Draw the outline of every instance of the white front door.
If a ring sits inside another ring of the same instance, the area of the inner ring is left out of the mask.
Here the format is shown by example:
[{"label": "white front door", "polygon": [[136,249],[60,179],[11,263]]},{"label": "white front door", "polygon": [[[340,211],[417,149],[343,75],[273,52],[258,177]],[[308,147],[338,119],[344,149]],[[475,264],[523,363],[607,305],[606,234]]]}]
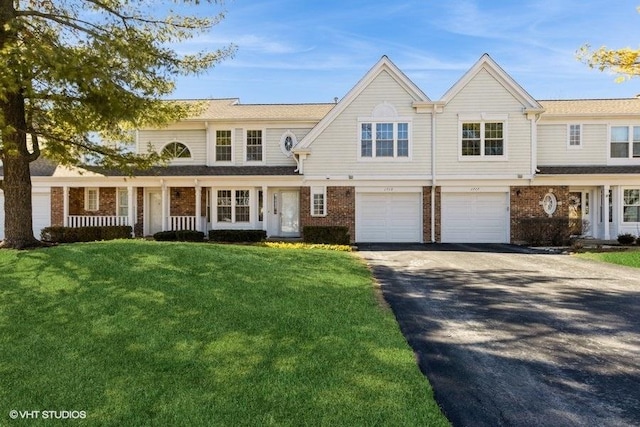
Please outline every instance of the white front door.
[{"label": "white front door", "polygon": [[280,235],[286,237],[295,237],[299,236],[300,229],[299,224],[299,193],[296,189],[295,191],[280,191]]},{"label": "white front door", "polygon": [[154,234],[163,230],[162,223],[162,191],[148,191],[147,194],[148,234]]}]

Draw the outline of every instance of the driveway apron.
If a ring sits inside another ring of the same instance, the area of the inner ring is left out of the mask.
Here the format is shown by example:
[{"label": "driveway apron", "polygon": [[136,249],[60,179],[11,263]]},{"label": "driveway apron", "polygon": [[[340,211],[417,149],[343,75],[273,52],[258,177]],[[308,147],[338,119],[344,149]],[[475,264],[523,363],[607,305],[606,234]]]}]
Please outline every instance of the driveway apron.
[{"label": "driveway apron", "polygon": [[426,245],[410,247],[362,247],[359,254],[369,263],[387,301],[391,307],[407,340],[416,353],[420,368],[432,383],[437,401],[455,426],[640,426],[640,270],[588,261],[567,255],[541,253],[509,246],[451,245]]}]

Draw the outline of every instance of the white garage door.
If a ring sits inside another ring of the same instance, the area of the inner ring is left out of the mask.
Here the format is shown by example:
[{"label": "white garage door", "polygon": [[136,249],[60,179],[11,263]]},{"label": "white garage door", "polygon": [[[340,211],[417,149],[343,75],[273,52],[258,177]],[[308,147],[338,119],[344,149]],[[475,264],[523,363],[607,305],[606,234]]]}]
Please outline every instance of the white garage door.
[{"label": "white garage door", "polygon": [[[51,222],[50,193],[33,193],[32,196],[33,218],[33,228],[34,236],[39,240],[41,229],[45,227],[50,226]],[[0,192],[0,240],[4,239],[4,197]]]},{"label": "white garage door", "polygon": [[422,218],[421,193],[358,193],[356,197],[356,242],[422,242]]},{"label": "white garage door", "polygon": [[508,193],[442,193],[442,234],[441,239],[443,243],[506,243],[510,241],[509,228]]},{"label": "white garage door", "polygon": [[33,226],[34,236],[38,239],[40,239],[40,234],[42,229],[51,225],[51,216],[50,193],[33,193],[32,198],[33,222]]}]

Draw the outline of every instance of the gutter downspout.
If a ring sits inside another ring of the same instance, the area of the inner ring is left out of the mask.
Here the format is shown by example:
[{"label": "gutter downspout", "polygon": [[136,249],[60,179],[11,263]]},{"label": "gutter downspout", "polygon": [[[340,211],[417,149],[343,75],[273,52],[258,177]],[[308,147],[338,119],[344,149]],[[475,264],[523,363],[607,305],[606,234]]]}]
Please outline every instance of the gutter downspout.
[{"label": "gutter downspout", "polygon": [[431,146],[431,167],[432,179],[431,202],[431,244],[436,242],[435,226],[436,222],[435,220],[436,208],[435,204],[436,200],[435,194],[436,190],[436,105],[434,105],[432,113]]}]

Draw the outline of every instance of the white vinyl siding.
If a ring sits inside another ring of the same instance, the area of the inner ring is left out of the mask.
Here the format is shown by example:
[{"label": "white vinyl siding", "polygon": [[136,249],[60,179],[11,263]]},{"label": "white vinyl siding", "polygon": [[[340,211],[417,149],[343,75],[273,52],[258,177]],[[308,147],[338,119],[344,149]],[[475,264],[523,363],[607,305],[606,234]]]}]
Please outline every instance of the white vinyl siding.
[{"label": "white vinyl siding", "polygon": [[[473,175],[528,174],[531,170],[531,122],[522,111],[524,105],[486,70],[482,70],[447,103],[442,114],[436,115],[437,125],[437,156],[438,174],[443,175]],[[461,160],[460,151],[460,123],[471,121],[493,121],[493,117],[500,117],[500,121],[507,122],[505,154],[509,161],[491,162],[473,162],[473,168],[466,159]]]},{"label": "white vinyl siding", "polygon": [[572,165],[606,165],[608,148],[607,123],[582,123],[581,128],[581,146],[577,149],[568,146],[569,134],[568,124],[560,122],[556,123],[551,121],[545,122],[542,118],[537,127],[538,141],[538,165],[545,166]]},{"label": "white vinyl siding", "polygon": [[149,130],[139,131],[138,138],[138,149],[140,153],[146,153],[149,143],[154,151],[159,152],[168,144],[172,142],[178,142],[183,144],[190,150],[191,158],[173,159],[169,165],[192,164],[204,165],[206,162],[206,130],[172,129],[170,130]]},{"label": "white vinyl siding", "polygon": [[[394,175],[401,176],[430,174],[431,114],[416,114],[412,104],[416,99],[387,72],[383,71],[360,94],[317,138],[311,145],[312,153],[304,163],[306,176],[344,175]],[[410,161],[400,162],[393,158],[376,162],[374,169],[369,162],[359,161],[360,153],[360,121],[372,116],[372,112],[383,100],[393,106],[397,113],[398,121],[410,121],[411,144]]]},{"label": "white vinyl siding", "polygon": [[421,193],[357,193],[356,198],[356,242],[410,242],[414,243],[422,241],[422,218]]}]

